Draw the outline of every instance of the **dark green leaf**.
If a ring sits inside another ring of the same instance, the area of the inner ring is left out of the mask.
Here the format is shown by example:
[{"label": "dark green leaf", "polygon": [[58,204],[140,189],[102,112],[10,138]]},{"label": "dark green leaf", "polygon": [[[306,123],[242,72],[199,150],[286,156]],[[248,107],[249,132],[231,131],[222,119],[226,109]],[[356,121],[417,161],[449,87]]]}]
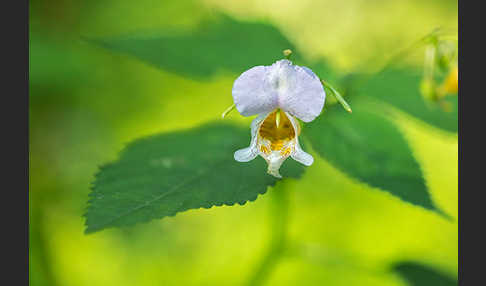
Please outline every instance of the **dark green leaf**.
[{"label": "dark green leaf", "polygon": [[[265,194],[267,187],[276,184],[277,179],[267,174],[265,161],[259,157],[248,163],[237,163],[233,157],[234,151],[247,146],[250,140],[250,130],[223,124],[211,124],[196,129],[152,136],[134,141],[122,153],[119,160],[103,167],[97,175],[90,196],[90,202],[86,215],[87,233],[97,231],[108,227],[132,225],[138,223],[174,215],[179,212],[199,208],[209,208],[213,206],[240,204],[255,200],[259,194]],[[292,160],[287,160],[282,167],[282,176],[298,177],[303,171],[303,167]]]},{"label": "dark green leaf", "polygon": [[457,132],[458,124],[457,96],[449,96],[446,100],[451,106],[451,111],[447,112],[441,109],[439,105],[425,100],[420,92],[420,84],[422,77],[422,72],[408,69],[388,69],[383,72],[370,78],[364,85],[355,91],[360,95],[364,95],[376,98],[394,106],[436,127],[452,132]]},{"label": "dark green leaf", "polygon": [[408,281],[410,286],[454,286],[458,284],[456,279],[445,275],[435,270],[425,266],[412,262],[404,262],[395,266],[394,270],[399,273],[402,277]]},{"label": "dark green leaf", "polygon": [[[186,76],[202,79],[207,78],[222,70],[227,70],[239,74],[254,66],[263,65],[269,65],[283,58],[282,50],[287,49],[293,49],[292,60],[296,59],[296,64],[306,64],[300,60],[301,56],[294,46],[278,29],[271,25],[263,23],[241,22],[223,15],[219,20],[201,24],[200,28],[194,32],[176,33],[162,32],[158,35],[149,37],[145,36],[117,37],[119,38],[91,40],[93,42],[111,50],[131,55],[156,67]],[[314,65],[309,66],[319,75],[329,79],[329,70],[323,62],[318,62]]]},{"label": "dark green leaf", "polygon": [[407,142],[393,124],[382,117],[368,112],[359,108],[361,104],[353,104],[353,113],[349,114],[340,108],[335,107],[327,110],[312,123],[307,124],[303,133],[310,141],[314,150],[342,171],[372,186],[385,190],[407,202],[429,209],[435,209],[428,194],[420,168],[413,156]]}]

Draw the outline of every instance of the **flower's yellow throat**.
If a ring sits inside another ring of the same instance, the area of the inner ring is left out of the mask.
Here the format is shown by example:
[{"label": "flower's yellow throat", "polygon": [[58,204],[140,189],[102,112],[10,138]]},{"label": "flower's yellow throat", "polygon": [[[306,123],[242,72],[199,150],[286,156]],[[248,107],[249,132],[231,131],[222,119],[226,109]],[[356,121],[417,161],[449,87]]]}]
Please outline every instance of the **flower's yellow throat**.
[{"label": "flower's yellow throat", "polygon": [[[296,134],[292,124],[284,112],[278,111],[276,110],[269,114],[260,127],[258,136],[260,140],[265,141],[260,144],[260,148],[263,153],[268,154],[273,151],[280,151],[287,154],[281,154],[284,155],[289,155],[291,151],[290,147],[288,143],[295,138]],[[280,123],[278,128],[276,122],[277,112],[280,112]],[[268,142],[270,144],[264,144]]]}]

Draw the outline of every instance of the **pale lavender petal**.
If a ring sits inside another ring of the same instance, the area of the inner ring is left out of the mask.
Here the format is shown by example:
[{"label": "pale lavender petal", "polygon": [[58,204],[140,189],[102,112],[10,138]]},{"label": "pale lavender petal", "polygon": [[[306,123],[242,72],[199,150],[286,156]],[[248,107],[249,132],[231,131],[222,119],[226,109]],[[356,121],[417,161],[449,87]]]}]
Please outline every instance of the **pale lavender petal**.
[{"label": "pale lavender petal", "polygon": [[299,143],[297,142],[293,153],[291,153],[291,157],[296,161],[306,166],[308,166],[312,165],[314,161],[313,156],[309,154],[302,150]]},{"label": "pale lavender petal", "polygon": [[[313,164],[314,160],[313,156],[303,151],[300,145],[298,138],[298,136],[296,136],[295,140],[295,144],[294,151],[291,153],[291,157],[296,161],[304,165],[309,166]],[[299,130],[298,124],[299,124],[295,118],[286,113],[286,114],[290,121],[295,131]]]},{"label": "pale lavender petal", "polygon": [[238,150],[234,153],[234,159],[239,162],[248,162],[252,160],[257,157],[258,153],[258,151],[255,146],[252,147],[249,147]]},{"label": "pale lavender petal", "polygon": [[258,129],[261,124],[264,120],[267,117],[268,113],[263,113],[265,114],[261,114],[254,119],[253,120],[251,124],[251,140],[250,145],[249,147],[238,150],[234,153],[234,159],[239,162],[247,162],[252,160],[258,155],[257,142],[257,135]]},{"label": "pale lavender petal", "polygon": [[248,116],[271,111],[277,108],[278,96],[276,92],[269,87],[266,79],[267,71],[270,67],[260,66],[256,66],[242,73],[234,82],[232,90],[232,95],[237,111],[244,116]]},{"label": "pale lavender petal", "polygon": [[279,107],[285,111],[305,122],[309,122],[315,119],[321,112],[324,105],[325,97],[325,92],[322,84],[319,79],[310,69],[293,65],[288,61],[287,61],[283,63],[282,62],[279,74],[279,91],[278,93]]},{"label": "pale lavender petal", "polygon": [[319,79],[319,78],[310,68],[303,66],[299,66],[311,76],[315,78]]}]

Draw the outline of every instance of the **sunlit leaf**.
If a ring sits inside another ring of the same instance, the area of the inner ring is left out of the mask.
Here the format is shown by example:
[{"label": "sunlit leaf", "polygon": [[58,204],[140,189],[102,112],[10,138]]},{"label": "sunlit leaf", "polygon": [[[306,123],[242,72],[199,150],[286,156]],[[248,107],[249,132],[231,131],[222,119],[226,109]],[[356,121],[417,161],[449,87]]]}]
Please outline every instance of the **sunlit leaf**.
[{"label": "sunlit leaf", "polygon": [[314,150],[324,158],[345,173],[370,185],[389,192],[407,202],[429,209],[435,209],[428,194],[420,168],[403,136],[392,123],[381,117],[359,108],[360,104],[351,104],[354,111],[350,114],[336,107],[327,110],[313,122],[306,125],[303,134],[311,143]]},{"label": "sunlit leaf", "polygon": [[412,262],[405,262],[395,265],[394,270],[398,273],[408,282],[410,286],[454,286],[458,284],[456,279],[454,279],[428,267]]},{"label": "sunlit leaf", "polygon": [[[259,157],[248,163],[237,163],[233,157],[234,151],[249,144],[250,138],[250,130],[229,125],[211,124],[199,128],[171,133],[157,135],[137,140],[128,145],[117,161],[101,168],[93,185],[86,217],[87,233],[94,232],[108,227],[125,226],[173,215],[190,209],[207,208],[214,206],[241,204],[255,200],[259,194],[264,194],[269,186],[274,185],[278,180],[266,173],[266,162]],[[298,177],[303,171],[303,167],[292,160],[287,160],[282,167],[282,175],[289,177]]]},{"label": "sunlit leaf", "polygon": [[[128,37],[120,37],[89,40],[112,51],[125,53],[135,57],[158,68],[166,70],[186,76],[202,79],[210,77],[224,69],[239,74],[254,66],[263,65],[269,65],[283,58],[282,50],[287,49],[293,49],[292,60],[301,65],[306,64],[302,59],[302,55],[298,52],[292,43],[275,27],[269,24],[257,22],[244,22],[222,15],[219,19],[201,24],[200,28],[191,32],[182,32],[178,33],[163,31],[156,35],[132,35]],[[329,79],[331,75],[327,66],[322,60],[309,65],[318,75]]]},{"label": "sunlit leaf", "polygon": [[450,111],[444,111],[439,104],[426,101],[420,92],[420,84],[422,77],[422,73],[420,70],[400,69],[392,69],[390,68],[372,77],[362,86],[355,90],[358,96],[363,95],[373,97],[392,105],[407,113],[432,125],[451,132],[457,132],[458,126],[457,96],[448,96],[446,101],[450,108]]}]

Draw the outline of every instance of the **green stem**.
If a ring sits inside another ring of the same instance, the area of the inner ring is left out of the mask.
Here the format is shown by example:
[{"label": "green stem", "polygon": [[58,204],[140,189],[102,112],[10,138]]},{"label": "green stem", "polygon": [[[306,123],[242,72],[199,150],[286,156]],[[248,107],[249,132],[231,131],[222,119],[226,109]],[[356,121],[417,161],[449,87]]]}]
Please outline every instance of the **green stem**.
[{"label": "green stem", "polygon": [[431,42],[437,42],[438,37],[443,33],[443,32],[441,28],[436,28],[428,34],[412,43],[411,45],[407,47],[400,50],[393,55],[376,71],[372,74],[378,74],[380,73],[398,60],[403,57],[411,51],[416,49]]},{"label": "green stem", "polygon": [[[392,55],[388,60],[381,64],[372,72],[364,74],[355,85],[355,89],[362,86],[372,78],[376,76],[384,71],[389,67],[394,64],[400,59],[412,51],[426,45],[434,44],[435,45],[440,37],[444,36],[444,31],[440,28],[436,28],[428,34],[421,38],[417,40],[407,47],[400,50]],[[329,84],[328,87],[332,90]],[[372,61],[377,61],[376,59]],[[337,98],[339,102],[339,98],[337,97]]]},{"label": "green stem", "polygon": [[347,112],[352,113],[352,110],[350,106],[335,88],[330,85],[330,84],[323,80],[321,80],[324,86],[331,90],[331,93]]},{"label": "green stem", "polygon": [[286,243],[286,236],[288,216],[288,198],[287,189],[283,187],[283,183],[280,183],[278,188],[273,189],[274,196],[271,199],[272,204],[270,209],[272,221],[272,231],[270,243],[264,255],[258,264],[252,276],[248,280],[247,285],[255,286],[256,285],[263,285],[283,255]]},{"label": "green stem", "polygon": [[231,111],[235,109],[236,105],[234,104],[233,104],[225,110],[222,114],[222,118],[224,119]]}]

